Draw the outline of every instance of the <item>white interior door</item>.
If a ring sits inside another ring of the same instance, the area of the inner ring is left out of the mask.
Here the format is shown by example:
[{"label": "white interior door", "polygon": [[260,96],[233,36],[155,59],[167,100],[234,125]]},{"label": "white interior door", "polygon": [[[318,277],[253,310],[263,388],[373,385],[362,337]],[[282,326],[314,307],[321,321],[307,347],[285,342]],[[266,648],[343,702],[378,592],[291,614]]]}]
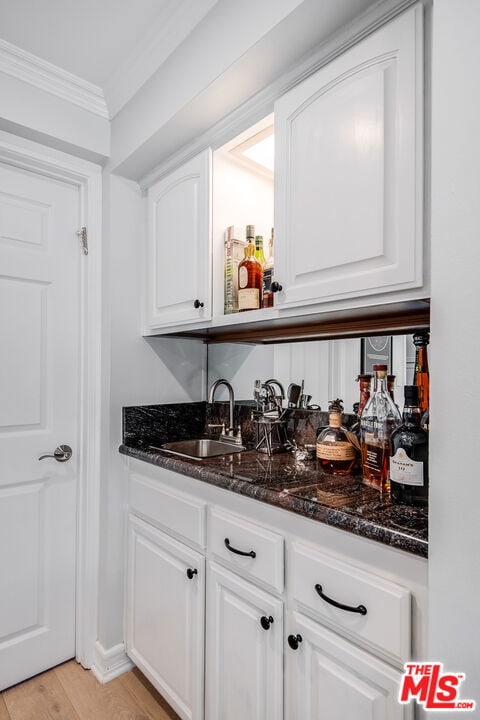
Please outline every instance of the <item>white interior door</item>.
[{"label": "white interior door", "polygon": [[[0,600],[0,689],[7,687],[75,655],[76,502],[79,449],[79,363],[80,289],[79,276],[81,253],[75,232],[79,223],[79,191],[77,187],[16,167],[0,164]],[[67,462],[60,462],[53,458],[38,459],[45,454],[52,454],[61,443],[71,446],[73,454]]]}]

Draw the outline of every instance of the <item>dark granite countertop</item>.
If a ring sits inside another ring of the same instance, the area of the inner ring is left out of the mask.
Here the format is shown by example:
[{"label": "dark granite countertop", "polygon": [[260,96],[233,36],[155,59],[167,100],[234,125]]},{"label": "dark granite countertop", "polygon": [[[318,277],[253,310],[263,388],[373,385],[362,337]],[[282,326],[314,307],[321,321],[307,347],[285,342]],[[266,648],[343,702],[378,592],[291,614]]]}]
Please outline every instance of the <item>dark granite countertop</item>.
[{"label": "dark granite countertop", "polygon": [[426,558],[428,553],[427,528],[427,510],[392,504],[389,498],[383,498],[376,489],[365,486],[360,476],[334,476],[323,473],[315,461],[297,461],[291,453],[278,454],[271,457],[251,450],[236,454],[206,459],[198,461],[171,455],[147,445],[136,447],[132,444],[122,444],[119,449],[121,453],[287,510],[318,521]]}]

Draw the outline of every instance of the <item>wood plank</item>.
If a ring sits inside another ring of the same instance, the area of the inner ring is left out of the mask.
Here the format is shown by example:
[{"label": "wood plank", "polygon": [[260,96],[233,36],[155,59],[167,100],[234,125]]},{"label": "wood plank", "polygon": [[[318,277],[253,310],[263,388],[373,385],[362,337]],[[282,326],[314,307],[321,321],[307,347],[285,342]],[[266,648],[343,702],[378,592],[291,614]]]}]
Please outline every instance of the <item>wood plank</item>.
[{"label": "wood plank", "polygon": [[80,720],[54,670],[39,675],[25,682],[19,684],[5,691],[2,695],[10,720]]},{"label": "wood plank", "polygon": [[3,694],[0,694],[0,720],[11,720],[3,696]]},{"label": "wood plank", "polygon": [[100,684],[90,671],[85,670],[74,661],[58,667],[55,671],[78,714],[79,720],[170,720],[170,716],[163,710],[166,704],[148,703],[148,707],[140,707],[136,697],[129,691],[120,677],[115,679],[104,685]]},{"label": "wood plank", "polygon": [[150,717],[160,720],[182,720],[168,704],[160,694],[140,671],[136,668],[120,676],[120,679],[122,684],[131,694],[140,708]]}]

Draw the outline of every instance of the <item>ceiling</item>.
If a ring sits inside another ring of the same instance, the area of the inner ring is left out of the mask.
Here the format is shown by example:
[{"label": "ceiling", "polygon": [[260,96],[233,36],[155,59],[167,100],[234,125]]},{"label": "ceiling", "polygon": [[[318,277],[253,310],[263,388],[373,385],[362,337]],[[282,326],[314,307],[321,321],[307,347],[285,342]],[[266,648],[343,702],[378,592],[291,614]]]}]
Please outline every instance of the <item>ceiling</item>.
[{"label": "ceiling", "polygon": [[[215,4],[216,0],[114,0],[0,0],[0,38],[101,88],[107,99],[127,77],[128,95],[132,96],[162,62],[185,38]],[[128,98],[123,87],[121,100],[115,102],[123,104]],[[131,70],[136,64],[135,78]]]}]

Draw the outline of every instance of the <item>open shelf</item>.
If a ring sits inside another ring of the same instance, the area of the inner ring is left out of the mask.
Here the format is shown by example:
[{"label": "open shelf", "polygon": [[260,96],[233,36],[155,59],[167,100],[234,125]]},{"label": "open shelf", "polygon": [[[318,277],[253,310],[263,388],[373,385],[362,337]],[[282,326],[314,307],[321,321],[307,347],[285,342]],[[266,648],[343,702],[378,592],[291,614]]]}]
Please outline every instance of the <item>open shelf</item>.
[{"label": "open shelf", "polygon": [[274,318],[250,323],[235,324],[184,331],[175,331],[166,335],[172,337],[187,337],[200,339],[207,343],[241,343],[262,344],[342,338],[353,338],[367,335],[404,334],[423,329],[428,329],[430,324],[430,303],[428,299],[328,312],[299,317]]}]

